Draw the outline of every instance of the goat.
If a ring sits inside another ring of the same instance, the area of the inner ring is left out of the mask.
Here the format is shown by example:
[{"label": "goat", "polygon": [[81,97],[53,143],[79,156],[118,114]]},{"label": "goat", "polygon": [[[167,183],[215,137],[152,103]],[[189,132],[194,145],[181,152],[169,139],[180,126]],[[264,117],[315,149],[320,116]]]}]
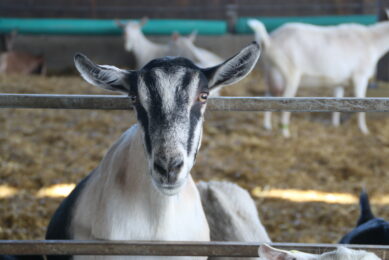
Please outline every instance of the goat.
[{"label": "goat", "polygon": [[357,222],[356,227],[342,238],[339,243],[342,244],[358,244],[381,245],[389,245],[389,222],[386,221],[380,218],[376,218],[372,212],[371,209],[368,196],[366,192],[362,191],[359,198],[360,208],[360,216]]},{"label": "goat", "polygon": [[[290,97],[294,97],[299,86],[314,87],[326,86],[333,88],[336,97],[344,97],[344,86],[352,85],[355,97],[361,98],[365,97],[369,78],[373,76],[377,62],[389,49],[389,21],[382,22],[369,26],[353,24],[345,24],[325,27],[299,23],[289,23],[282,26],[269,35],[261,22],[256,20],[249,20],[248,25],[255,31],[255,37],[262,45],[264,49],[264,55],[263,62],[267,85],[267,95]],[[290,137],[289,125],[290,112],[283,112],[281,120],[282,132],[285,137]],[[358,125],[363,134],[369,133],[365,118],[365,113],[359,112],[358,117]],[[265,112],[264,121],[264,128],[269,130],[272,128],[271,121],[271,112]],[[334,112],[332,120],[334,126],[339,126],[340,120],[340,112]]]},{"label": "goat", "polygon": [[[202,67],[209,67],[214,66],[222,62],[222,58],[211,52],[205,49],[195,46],[194,44],[197,34],[196,30],[188,36],[181,36],[177,33],[173,33],[172,40],[169,44],[170,48],[169,49],[168,55],[177,56],[181,56],[189,59],[193,61],[197,66]],[[220,96],[220,88],[215,89],[211,92],[211,96]]]},{"label": "goat", "polygon": [[187,37],[181,36],[177,33],[173,34],[173,41],[170,43],[174,45],[170,49],[175,51],[172,55],[181,56],[187,58],[191,60],[200,67],[207,67],[214,66],[222,62],[224,60],[217,55],[205,49],[195,46],[194,44],[197,34],[196,30]]},{"label": "goat", "polygon": [[43,56],[36,56],[26,52],[17,51],[13,50],[14,41],[17,33],[14,30],[10,35],[5,38],[5,46],[6,51],[0,54],[0,74],[22,74],[26,75],[33,74],[42,74],[42,75],[46,74],[46,70],[45,61]]},{"label": "goat", "polygon": [[334,251],[324,253],[320,255],[314,254],[310,254],[302,252],[296,251],[288,251],[277,249],[265,244],[262,244],[259,249],[259,255],[261,260],[382,260],[378,256],[373,253],[362,250],[357,250],[349,249],[345,247],[340,247]]},{"label": "goat", "polygon": [[147,18],[143,18],[140,22],[136,21],[129,21],[128,23],[124,24],[118,21],[116,22],[118,26],[124,30],[125,45],[125,49],[129,52],[133,52],[136,60],[137,68],[140,69],[150,61],[156,58],[167,56],[171,52],[168,45],[164,45],[155,43],[151,41],[146,38],[142,31],[142,27],[146,24],[148,20]]},{"label": "goat", "polygon": [[[80,53],[75,56],[75,64],[82,77],[91,84],[108,90],[121,91],[129,96],[137,116],[138,123],[125,132],[109,150],[97,168],[78,184],[74,190],[61,204],[50,221],[45,239],[96,239],[119,240],[141,240],[210,241],[209,228],[202,206],[198,191],[190,174],[201,142],[203,119],[209,91],[214,88],[235,83],[244,78],[254,67],[259,57],[259,44],[252,43],[230,59],[216,66],[209,68],[199,68],[189,60],[181,57],[166,57],[153,60],[140,70],[123,70],[113,66],[97,65]],[[74,256],[75,259],[197,259],[185,257],[150,257]],[[69,256],[64,257],[48,256],[48,259],[73,259]]]},{"label": "goat", "polygon": [[[212,241],[235,241],[258,242],[271,242],[269,237],[258,216],[258,212],[256,208],[255,203],[247,191],[235,184],[227,182],[222,182],[212,181],[210,182],[201,182],[197,184],[205,213],[210,229],[210,236]],[[256,258],[232,258],[236,260],[241,259],[258,259]],[[214,259],[225,259],[218,257]]]}]

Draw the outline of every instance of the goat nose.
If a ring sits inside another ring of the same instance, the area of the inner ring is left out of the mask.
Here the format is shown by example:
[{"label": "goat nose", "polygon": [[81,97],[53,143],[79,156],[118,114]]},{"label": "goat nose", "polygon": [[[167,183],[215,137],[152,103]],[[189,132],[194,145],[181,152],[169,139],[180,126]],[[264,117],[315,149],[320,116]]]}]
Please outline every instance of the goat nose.
[{"label": "goat nose", "polygon": [[169,162],[167,168],[163,163],[159,161],[155,161],[153,167],[154,165],[154,169],[161,175],[165,177],[162,178],[168,183],[173,183],[177,181],[178,175],[178,174],[181,170],[184,164],[183,160],[179,159],[174,159]]},{"label": "goat nose", "polygon": [[154,169],[162,175],[166,175],[168,171],[166,169],[163,165],[162,163],[155,161],[154,164]]},{"label": "goat nose", "polygon": [[184,163],[183,160],[179,159],[175,159],[177,160],[172,160],[169,164],[169,173],[179,173]]}]

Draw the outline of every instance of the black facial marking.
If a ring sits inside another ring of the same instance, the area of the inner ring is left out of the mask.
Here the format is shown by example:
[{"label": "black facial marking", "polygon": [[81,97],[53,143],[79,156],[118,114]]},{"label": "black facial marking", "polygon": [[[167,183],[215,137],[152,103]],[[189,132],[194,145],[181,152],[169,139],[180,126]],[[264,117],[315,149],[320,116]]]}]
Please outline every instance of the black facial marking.
[{"label": "black facial marking", "polygon": [[193,137],[196,126],[201,117],[201,108],[202,104],[197,102],[192,106],[192,107],[190,111],[190,116],[189,121],[190,119],[190,125],[188,137],[187,146],[187,154],[189,155],[191,151],[193,144]]},{"label": "black facial marking", "polygon": [[137,114],[137,118],[141,125],[142,125],[144,132],[145,141],[146,149],[149,155],[151,155],[151,140],[149,130],[149,122],[147,113],[143,106],[141,104],[137,103],[136,108]]},{"label": "black facial marking", "polygon": [[[142,80],[146,89],[148,98],[148,104],[139,104],[135,107],[138,112],[138,120],[143,127],[145,132],[146,146],[148,153],[151,154],[154,139],[159,142],[163,142],[164,136],[164,131],[176,122],[185,122],[189,125],[188,139],[184,141],[189,155],[196,144],[194,144],[194,133],[197,125],[202,116],[202,103],[198,102],[198,95],[202,92],[209,92],[208,85],[208,80],[201,70],[190,61],[184,58],[172,58],[166,57],[149,62],[139,73],[140,80]],[[161,87],[166,88],[174,88],[173,92],[174,96],[174,110],[170,113],[166,113],[162,109],[163,102],[161,94]],[[156,73],[157,70],[162,71],[167,74],[172,75],[176,73],[182,77],[177,86],[159,86],[159,78],[160,74]],[[194,96],[188,96],[189,88],[194,77],[200,77],[198,85],[194,86],[196,95]],[[188,119],[187,110],[187,106],[193,102],[195,102],[190,109]],[[184,70],[184,75],[177,72]],[[143,106],[147,106],[147,110]]]}]

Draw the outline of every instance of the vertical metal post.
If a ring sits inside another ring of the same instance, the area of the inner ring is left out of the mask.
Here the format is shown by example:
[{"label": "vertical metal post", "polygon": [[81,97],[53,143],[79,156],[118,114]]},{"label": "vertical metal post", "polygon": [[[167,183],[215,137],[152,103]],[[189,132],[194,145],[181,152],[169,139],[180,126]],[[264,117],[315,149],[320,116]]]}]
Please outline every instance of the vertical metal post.
[{"label": "vertical metal post", "polygon": [[[385,81],[388,82],[389,80],[389,53],[388,53],[383,57],[382,57],[377,66],[377,80],[381,81]],[[388,18],[385,11],[385,8],[389,8],[389,0],[377,0],[377,9],[378,21],[383,21],[388,20]]]}]

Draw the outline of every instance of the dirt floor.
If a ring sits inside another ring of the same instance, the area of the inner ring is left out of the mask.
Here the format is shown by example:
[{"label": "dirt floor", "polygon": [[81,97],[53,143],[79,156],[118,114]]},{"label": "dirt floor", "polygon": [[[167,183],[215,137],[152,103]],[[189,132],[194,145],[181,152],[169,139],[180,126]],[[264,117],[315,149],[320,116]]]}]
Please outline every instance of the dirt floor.
[{"label": "dirt floor", "polygon": [[[345,122],[338,129],[330,126],[330,113],[293,113],[291,128],[292,138],[284,139],[277,129],[279,114],[275,114],[273,121],[276,129],[270,132],[261,129],[262,114],[249,112],[209,112],[206,116],[204,139],[197,161],[192,173],[196,180],[226,180],[235,182],[249,190],[293,189],[358,194],[362,186],[366,187],[371,197],[377,200],[389,194],[389,117],[384,114],[368,114],[367,119],[371,134],[366,136],[360,133],[354,116],[344,115]],[[109,147],[135,120],[132,112],[123,111],[11,109],[0,109],[0,187],[6,185],[19,190],[14,196],[0,198],[0,239],[43,239],[48,220],[62,199],[35,196],[38,189],[61,183],[76,183],[96,167]],[[357,204],[346,204],[315,202],[293,202],[283,199],[255,197],[261,219],[273,240],[277,242],[333,243],[354,226],[359,213]],[[88,85],[78,77],[43,77],[0,76],[0,93],[22,93],[111,94]],[[251,96],[263,94],[258,74],[254,74],[237,86],[227,88],[223,94],[234,96]],[[389,204],[373,204],[373,209],[377,216],[389,219]],[[377,90],[370,90],[369,95],[386,95],[389,86],[382,86]],[[302,96],[325,94],[315,91],[301,91]]]}]

